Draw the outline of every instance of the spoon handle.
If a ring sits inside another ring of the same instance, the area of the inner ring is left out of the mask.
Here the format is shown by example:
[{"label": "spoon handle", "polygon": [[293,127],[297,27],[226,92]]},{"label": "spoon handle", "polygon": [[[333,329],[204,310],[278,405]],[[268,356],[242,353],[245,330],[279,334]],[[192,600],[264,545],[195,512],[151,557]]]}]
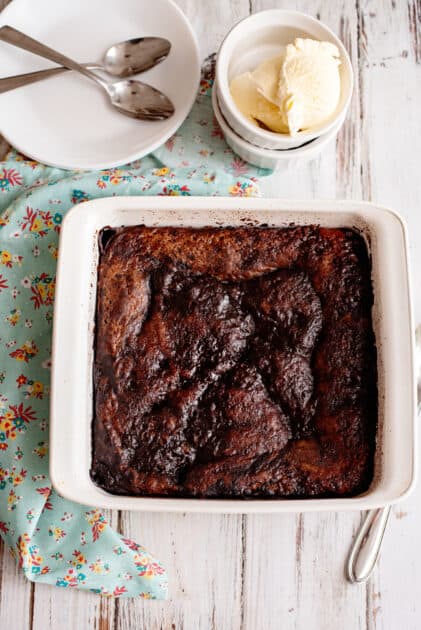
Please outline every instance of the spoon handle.
[{"label": "spoon handle", "polygon": [[43,44],[12,27],[7,25],[0,28],[0,40],[4,41],[10,44],[50,60],[74,71],[78,72],[102,85],[103,87],[107,87],[106,82],[101,80],[98,76],[82,65]]},{"label": "spoon handle", "polygon": [[358,583],[366,581],[370,576],[376,564],[379,554],[383,538],[391,510],[391,505],[385,508],[375,509],[368,512],[354,542],[348,559],[347,570],[347,576],[349,580],[354,583]]},{"label": "spoon handle", "polygon": [[[68,69],[63,67],[56,67],[13,76],[0,78],[0,93],[2,93],[40,81],[69,71]],[[104,69],[101,65],[95,64],[83,64],[86,68],[93,70],[98,70],[104,73]]]},{"label": "spoon handle", "polygon": [[53,68],[12,76],[10,77],[0,78],[0,94],[20,87],[22,87],[30,84],[62,73],[67,72],[67,68],[59,67],[61,68]]}]

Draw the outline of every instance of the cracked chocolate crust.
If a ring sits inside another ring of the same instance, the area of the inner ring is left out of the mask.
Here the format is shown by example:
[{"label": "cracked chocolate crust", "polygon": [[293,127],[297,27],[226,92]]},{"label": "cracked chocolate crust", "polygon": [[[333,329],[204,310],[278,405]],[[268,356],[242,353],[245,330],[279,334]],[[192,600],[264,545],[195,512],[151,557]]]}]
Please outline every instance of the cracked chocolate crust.
[{"label": "cracked chocolate crust", "polygon": [[281,228],[152,228],[142,226],[103,231],[100,236],[101,253],[98,275],[94,377],[95,399],[91,477],[102,488],[114,494],[226,498],[351,496],[366,490],[372,480],[377,414],[376,350],[371,318],[372,294],[369,257],[363,238],[351,229],[329,229],[316,226]]}]

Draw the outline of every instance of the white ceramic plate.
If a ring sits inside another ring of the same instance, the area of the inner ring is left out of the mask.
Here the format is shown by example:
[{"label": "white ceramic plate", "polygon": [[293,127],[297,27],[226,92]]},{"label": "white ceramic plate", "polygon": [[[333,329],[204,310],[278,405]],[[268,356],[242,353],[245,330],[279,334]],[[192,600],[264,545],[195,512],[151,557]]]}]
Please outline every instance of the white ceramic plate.
[{"label": "white ceramic plate", "polygon": [[[0,95],[0,131],[10,143],[23,153],[46,164],[66,168],[101,169],[123,164],[143,156],[155,149],[171,136],[186,118],[194,102],[200,78],[200,64],[197,42],[191,27],[184,15],[172,0],[58,0],[14,0],[0,15],[0,25],[9,24],[78,61],[85,62],[100,61],[108,46],[130,38],[150,35],[167,37],[173,45],[166,61],[137,77],[165,92],[174,103],[176,112],[169,120],[157,122],[145,122],[129,118],[114,110],[99,87],[83,77],[71,72]],[[0,41],[1,76],[9,76],[55,66],[50,62]]]},{"label": "white ceramic plate", "polygon": [[[60,240],[54,319],[50,424],[50,474],[53,485],[60,494],[74,501],[108,508],[161,511],[254,513],[259,512],[295,512],[325,510],[366,509],[384,506],[402,499],[413,488],[416,476],[417,449],[413,321],[411,311],[406,228],[401,218],[392,211],[367,203],[351,201],[296,201],[269,199],[198,197],[112,197],[92,201],[76,206],[67,214],[63,224]],[[350,226],[361,230],[367,241],[372,258],[372,278],[374,293],[373,321],[378,353],[379,416],[374,479],[367,493],[351,498],[222,500],[118,496],[107,493],[92,482],[89,475],[91,460],[91,426],[93,410],[93,381],[92,376],[98,252],[98,232],[105,226],[137,225],[182,225],[186,226],[263,224],[286,227],[292,222],[298,224],[320,224],[327,227]]]}]

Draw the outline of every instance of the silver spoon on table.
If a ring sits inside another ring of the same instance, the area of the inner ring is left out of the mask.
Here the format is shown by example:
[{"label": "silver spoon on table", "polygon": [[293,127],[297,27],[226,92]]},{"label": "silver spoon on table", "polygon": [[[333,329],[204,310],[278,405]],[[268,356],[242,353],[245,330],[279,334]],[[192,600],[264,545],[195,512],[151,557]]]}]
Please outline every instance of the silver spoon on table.
[{"label": "silver spoon on table", "polygon": [[[120,78],[125,78],[145,71],[155,66],[167,57],[171,48],[171,44],[167,39],[159,37],[144,37],[127,40],[111,46],[104,55],[102,64],[92,63],[82,65],[90,70],[98,70]],[[6,92],[69,71],[64,67],[55,67],[47,69],[8,77],[0,78],[0,93]]]},{"label": "silver spoon on table", "polygon": [[[391,512],[392,506],[390,505],[384,508],[369,510],[352,545],[348,558],[346,570],[348,580],[353,583],[358,583],[365,582],[371,575],[376,565],[379,555],[383,539]],[[418,355],[417,367],[418,389],[418,415],[421,415],[421,325],[419,325],[416,331],[416,348]]]},{"label": "silver spoon on table", "polygon": [[132,117],[145,120],[161,120],[170,117],[174,112],[174,107],[171,101],[163,93],[149,85],[138,81],[127,79],[111,82],[106,81],[87,68],[64,55],[54,50],[10,26],[2,26],[0,30],[0,40],[43,57],[77,72],[101,85],[108,95],[113,106],[121,112]]}]

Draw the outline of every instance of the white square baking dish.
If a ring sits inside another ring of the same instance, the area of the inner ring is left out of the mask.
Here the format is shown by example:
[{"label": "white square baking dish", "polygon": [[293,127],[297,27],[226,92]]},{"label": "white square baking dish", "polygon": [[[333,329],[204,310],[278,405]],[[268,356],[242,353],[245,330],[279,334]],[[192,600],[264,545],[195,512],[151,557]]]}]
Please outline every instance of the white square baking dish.
[{"label": "white square baking dish", "polygon": [[[106,508],[183,512],[217,512],[242,513],[369,509],[396,502],[407,496],[414,485],[416,476],[416,397],[414,361],[414,340],[409,281],[407,236],[403,220],[392,211],[367,203],[348,201],[284,201],[273,199],[138,197],[114,197],[87,202],[76,206],[67,214],[62,227],[58,264],[53,337],[50,454],[50,473],[53,485],[59,494],[74,501]],[[355,228],[364,235],[372,256],[372,278],[374,293],[373,321],[378,355],[379,421],[373,481],[368,491],[353,498],[231,500],[112,496],[95,485],[89,475],[91,456],[91,425],[93,413],[93,396],[92,375],[99,231],[105,226],[158,225],[188,226],[253,225],[287,226],[292,223]]]}]

